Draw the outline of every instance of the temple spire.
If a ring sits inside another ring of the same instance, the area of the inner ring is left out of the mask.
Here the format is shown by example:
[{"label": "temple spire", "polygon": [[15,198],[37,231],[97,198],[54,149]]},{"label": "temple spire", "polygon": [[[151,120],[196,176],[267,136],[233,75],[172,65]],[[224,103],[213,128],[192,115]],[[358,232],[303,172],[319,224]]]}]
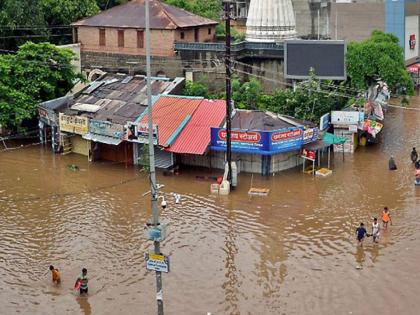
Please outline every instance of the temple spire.
[{"label": "temple spire", "polygon": [[296,26],[293,8],[291,0],[251,0],[247,21],[246,40],[253,42],[277,42],[296,37]]}]

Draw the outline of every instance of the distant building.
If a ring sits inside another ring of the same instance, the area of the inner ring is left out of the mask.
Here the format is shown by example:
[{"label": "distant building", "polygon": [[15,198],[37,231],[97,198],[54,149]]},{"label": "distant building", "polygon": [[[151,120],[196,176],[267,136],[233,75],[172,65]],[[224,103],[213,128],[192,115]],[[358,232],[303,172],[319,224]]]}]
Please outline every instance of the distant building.
[{"label": "distant building", "polygon": [[[72,24],[73,28],[73,42],[81,44],[81,61],[82,67],[87,73],[91,69],[100,68],[108,72],[121,72],[135,74],[145,74],[145,0],[133,0],[127,3],[117,6],[91,17],[83,19]],[[207,42],[215,41],[216,29],[217,22],[166,4],[158,0],[149,0],[150,8],[151,46],[152,63],[153,75],[161,75],[172,77],[183,75],[183,69],[181,63],[176,59],[175,42],[182,43]]]}]

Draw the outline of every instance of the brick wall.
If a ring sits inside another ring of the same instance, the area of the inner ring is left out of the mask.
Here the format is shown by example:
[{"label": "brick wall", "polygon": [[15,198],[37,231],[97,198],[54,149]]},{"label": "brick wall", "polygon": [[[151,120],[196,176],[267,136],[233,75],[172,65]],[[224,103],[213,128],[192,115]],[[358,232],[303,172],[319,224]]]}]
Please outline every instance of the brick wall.
[{"label": "brick wall", "polygon": [[[99,28],[93,27],[86,27],[82,26],[77,28],[77,40],[81,43],[81,51],[114,53],[132,55],[145,55],[145,43],[143,48],[137,48],[137,29],[131,29],[105,28],[105,46],[99,46]],[[195,42],[195,33],[194,29],[187,29],[185,30],[151,30],[151,54],[155,56],[171,56],[175,55],[173,47],[175,40],[180,41],[191,42]],[[215,26],[208,26],[199,28],[199,42],[206,42],[213,41],[215,37]],[[124,30],[124,47],[118,47],[118,30]],[[184,31],[184,40],[181,39],[181,31]],[[209,27],[211,30],[211,34],[208,34]]]}]

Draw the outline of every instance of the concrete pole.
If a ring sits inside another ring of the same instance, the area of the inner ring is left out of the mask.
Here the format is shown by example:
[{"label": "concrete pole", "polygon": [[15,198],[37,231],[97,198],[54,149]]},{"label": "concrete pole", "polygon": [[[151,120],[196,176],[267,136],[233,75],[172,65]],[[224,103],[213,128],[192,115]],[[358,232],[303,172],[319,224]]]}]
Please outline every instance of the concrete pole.
[{"label": "concrete pole", "polygon": [[[151,52],[150,19],[149,0],[145,0],[146,36],[146,62],[147,84],[147,93],[148,115],[148,126],[149,132],[148,136],[149,142],[149,164],[150,170],[151,192],[152,222],[154,228],[157,228],[159,224],[159,217],[157,204],[158,198],[158,190],[156,181],[155,160],[154,152],[153,133],[152,103],[151,84]],[[158,315],[164,315],[163,306],[162,277],[161,271],[156,271],[156,295],[157,299]],[[154,240],[154,252],[159,255],[161,254],[160,249],[160,242]]]}]

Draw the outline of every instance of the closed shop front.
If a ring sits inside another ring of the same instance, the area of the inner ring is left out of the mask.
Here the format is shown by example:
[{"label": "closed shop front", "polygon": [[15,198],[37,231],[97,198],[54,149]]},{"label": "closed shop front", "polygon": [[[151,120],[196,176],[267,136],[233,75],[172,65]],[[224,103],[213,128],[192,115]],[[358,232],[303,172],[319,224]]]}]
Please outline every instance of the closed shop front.
[{"label": "closed shop front", "polygon": [[111,161],[124,163],[132,165],[133,163],[133,147],[132,143],[127,142],[123,142],[118,145],[100,143],[100,151],[99,155],[101,160]]},{"label": "closed shop front", "polygon": [[76,136],[71,137],[72,148],[72,152],[86,156],[88,156],[91,145],[90,141],[83,139],[82,136],[78,135],[74,135]]}]

